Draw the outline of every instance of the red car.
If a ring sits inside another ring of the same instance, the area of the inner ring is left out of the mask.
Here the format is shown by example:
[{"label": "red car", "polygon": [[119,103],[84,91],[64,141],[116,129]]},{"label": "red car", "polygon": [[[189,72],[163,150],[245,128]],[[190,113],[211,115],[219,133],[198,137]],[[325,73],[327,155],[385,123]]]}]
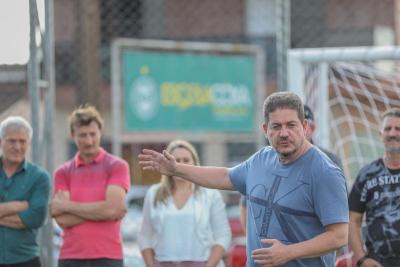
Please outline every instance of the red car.
[{"label": "red car", "polygon": [[354,252],[350,249],[347,246],[343,255],[337,257],[335,264],[335,267],[357,267],[356,262],[356,260],[354,256]]},{"label": "red car", "polygon": [[239,217],[232,217],[228,219],[231,228],[232,234],[232,244],[227,254],[227,267],[246,267],[246,239],[245,232],[240,221]]}]

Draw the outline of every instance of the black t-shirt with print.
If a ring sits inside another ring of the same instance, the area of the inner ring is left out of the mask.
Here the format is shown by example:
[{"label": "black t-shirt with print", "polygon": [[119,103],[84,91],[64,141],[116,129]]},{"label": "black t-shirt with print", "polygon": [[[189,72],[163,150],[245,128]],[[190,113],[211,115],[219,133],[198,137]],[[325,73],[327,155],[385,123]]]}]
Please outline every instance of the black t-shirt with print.
[{"label": "black t-shirt with print", "polygon": [[367,227],[366,240],[366,246],[370,255],[374,255],[381,259],[393,259],[400,260],[400,170],[388,170],[385,166],[382,159],[377,159],[361,169],[357,177],[349,196],[349,210],[360,213],[366,213],[366,223]]}]

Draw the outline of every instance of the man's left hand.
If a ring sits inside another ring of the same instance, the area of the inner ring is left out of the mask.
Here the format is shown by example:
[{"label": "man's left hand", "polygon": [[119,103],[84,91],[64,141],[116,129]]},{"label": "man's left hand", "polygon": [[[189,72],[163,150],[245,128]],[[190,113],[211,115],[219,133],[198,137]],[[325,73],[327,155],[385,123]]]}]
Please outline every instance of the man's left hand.
[{"label": "man's left hand", "polygon": [[253,251],[251,256],[254,262],[264,267],[268,267],[277,266],[281,265],[291,260],[290,253],[288,246],[283,244],[279,241],[275,239],[263,239],[260,241],[264,243],[270,245],[270,247],[257,249]]}]

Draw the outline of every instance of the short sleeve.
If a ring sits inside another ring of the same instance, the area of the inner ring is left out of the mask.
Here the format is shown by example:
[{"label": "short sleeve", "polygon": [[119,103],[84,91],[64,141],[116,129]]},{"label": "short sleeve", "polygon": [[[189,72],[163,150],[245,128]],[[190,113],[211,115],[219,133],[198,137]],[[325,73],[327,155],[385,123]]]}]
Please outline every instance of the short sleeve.
[{"label": "short sleeve", "polygon": [[350,211],[352,211],[360,213],[364,213],[366,209],[366,202],[362,200],[362,190],[366,182],[362,182],[362,179],[360,174],[359,174],[356,179],[354,183],[351,191],[349,195],[349,207]]},{"label": "short sleeve", "polygon": [[229,177],[235,189],[236,190],[240,192],[241,194],[246,195],[246,180],[248,175],[249,169],[249,165],[248,161],[245,161],[245,162],[228,169]]},{"label": "short sleeve", "polygon": [[128,163],[122,160],[116,160],[111,166],[110,174],[108,182],[108,185],[118,185],[125,189],[126,193],[129,190],[130,186],[130,176]]},{"label": "short sleeve", "polygon": [[[348,204],[346,181],[343,172],[338,168],[332,168],[327,164],[323,164],[321,168],[314,174],[314,178],[312,190],[313,201],[316,213],[320,220],[324,226],[336,223],[346,223],[349,221]],[[321,169],[323,168],[328,168],[325,170]]]},{"label": "short sleeve", "polygon": [[63,165],[54,172],[54,184],[53,193],[55,193],[61,190],[68,191],[69,191],[69,184],[67,178],[68,180],[66,173],[66,165]]}]

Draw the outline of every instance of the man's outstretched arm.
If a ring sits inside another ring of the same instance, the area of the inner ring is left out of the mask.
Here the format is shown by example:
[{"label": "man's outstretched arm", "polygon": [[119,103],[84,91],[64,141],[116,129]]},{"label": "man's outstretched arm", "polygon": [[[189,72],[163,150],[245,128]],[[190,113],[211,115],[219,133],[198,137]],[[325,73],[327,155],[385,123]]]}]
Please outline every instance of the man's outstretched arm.
[{"label": "man's outstretched arm", "polygon": [[231,182],[228,173],[228,169],[223,167],[204,167],[177,163],[175,159],[171,154],[164,150],[162,154],[153,150],[144,149],[142,153],[139,156],[139,163],[144,170],[156,171],[162,174],[167,175],[177,176],[205,187],[226,190],[234,190],[233,184]]}]

